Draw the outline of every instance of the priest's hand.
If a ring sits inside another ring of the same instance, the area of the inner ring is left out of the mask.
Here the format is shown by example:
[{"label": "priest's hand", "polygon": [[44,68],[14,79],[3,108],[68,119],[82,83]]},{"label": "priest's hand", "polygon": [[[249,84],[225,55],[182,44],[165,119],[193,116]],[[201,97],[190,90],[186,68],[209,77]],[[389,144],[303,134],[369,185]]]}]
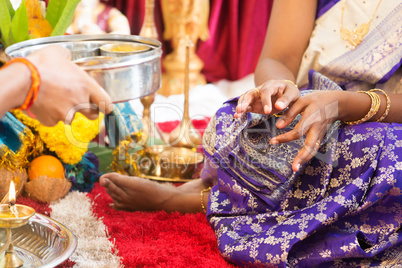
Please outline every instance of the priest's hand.
[{"label": "priest's hand", "polygon": [[71,53],[68,49],[57,46],[49,46],[31,54],[27,57],[36,67],[40,75],[41,82],[37,99],[30,110],[42,124],[50,126],[57,124],[59,120],[67,123],[71,122],[76,112],[80,112],[90,119],[95,119],[99,116],[99,111],[106,113],[110,112],[112,108],[110,96],[88,74],[71,61]]},{"label": "priest's hand", "polygon": [[299,98],[300,94],[299,89],[293,84],[286,80],[269,80],[261,85],[253,89],[248,91],[240,96],[236,109],[235,118],[240,118],[244,114],[249,112],[263,114],[274,114],[282,111]]}]

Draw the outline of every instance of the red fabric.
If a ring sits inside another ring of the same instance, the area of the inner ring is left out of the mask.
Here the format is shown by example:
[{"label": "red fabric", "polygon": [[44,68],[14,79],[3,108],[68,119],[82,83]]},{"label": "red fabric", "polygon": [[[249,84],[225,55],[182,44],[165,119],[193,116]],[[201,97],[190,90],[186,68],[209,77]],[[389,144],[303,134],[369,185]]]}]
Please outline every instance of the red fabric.
[{"label": "red fabric", "polygon": [[[129,22],[132,34],[138,35],[141,29],[143,23],[145,12],[145,0],[102,0],[105,4],[113,6],[119,9],[127,18]],[[154,17],[156,26],[158,31],[158,34],[161,38],[163,31],[163,18],[161,8],[160,0],[155,0]]]},{"label": "red fabric", "polygon": [[204,63],[204,67],[203,72],[208,81],[216,81],[221,79],[236,80],[241,78],[253,72],[257,63],[258,59],[264,40],[269,17],[273,0],[229,0],[213,0],[211,3],[210,17],[209,21],[210,37],[208,40],[198,46],[197,53]]},{"label": "red fabric", "polygon": [[[174,121],[168,121],[166,122],[158,123],[158,127],[164,132],[166,133],[170,133],[172,131],[178,126],[180,121],[178,120]],[[206,127],[207,127],[210,120],[210,118],[205,117],[204,119],[196,120],[192,120],[193,125],[195,129],[197,129],[200,133],[202,135],[204,134]]]},{"label": "red fabric", "polygon": [[[204,42],[199,42],[197,49],[197,53],[204,63],[204,67],[203,72],[206,77],[207,81],[212,82],[222,79],[237,80],[251,73],[253,73],[262,47],[268,22],[273,0],[210,0],[210,16],[209,20],[210,38]],[[131,29],[131,33],[138,35],[143,22],[145,9],[145,0],[106,0],[105,3],[115,6],[125,14],[130,23]],[[163,29],[163,18],[161,8],[161,0],[155,0],[155,23],[161,40]],[[171,52],[171,48],[169,42],[164,41],[162,47],[164,56]]]},{"label": "red fabric", "polygon": [[113,201],[106,193],[103,187],[96,183],[94,188],[91,192],[87,194],[93,202],[93,210],[95,215],[99,218],[103,218],[103,222],[107,226],[110,237],[110,241],[114,242],[118,251],[118,255],[122,258],[122,263],[127,267],[234,267],[223,259],[218,250],[215,236],[203,213],[188,214],[159,212],[135,212],[115,211],[108,206]]}]

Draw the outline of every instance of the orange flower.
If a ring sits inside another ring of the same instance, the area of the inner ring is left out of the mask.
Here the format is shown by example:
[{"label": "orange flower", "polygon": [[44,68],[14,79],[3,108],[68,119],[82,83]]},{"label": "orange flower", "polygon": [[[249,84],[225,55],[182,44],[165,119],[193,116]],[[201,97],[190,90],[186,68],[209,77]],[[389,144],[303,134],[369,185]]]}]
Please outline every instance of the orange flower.
[{"label": "orange flower", "polygon": [[34,38],[46,37],[50,36],[53,30],[51,26],[47,20],[43,19],[34,19],[32,18],[28,20],[28,33]]},{"label": "orange flower", "polygon": [[34,38],[46,37],[50,36],[53,30],[52,26],[50,24],[45,18],[45,17],[42,12],[41,7],[39,0],[27,0],[25,4],[26,4],[28,19],[28,33]]}]

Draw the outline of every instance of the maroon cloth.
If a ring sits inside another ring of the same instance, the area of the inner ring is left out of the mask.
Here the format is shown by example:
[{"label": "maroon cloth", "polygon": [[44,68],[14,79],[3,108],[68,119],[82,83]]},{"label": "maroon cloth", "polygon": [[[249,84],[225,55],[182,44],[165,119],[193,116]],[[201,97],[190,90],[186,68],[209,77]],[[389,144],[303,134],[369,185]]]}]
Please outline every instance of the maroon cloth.
[{"label": "maroon cloth", "polygon": [[[257,62],[264,40],[273,0],[210,0],[210,16],[209,20],[210,38],[204,42],[200,41],[198,45],[197,53],[204,63],[204,67],[203,72],[209,82],[216,81],[222,79],[237,80],[253,72]],[[145,0],[109,0],[103,2],[116,7],[129,19],[132,34],[139,34],[143,22],[145,9]],[[155,23],[161,40],[163,29],[163,20],[161,8],[161,0],[155,0]],[[172,51],[169,42],[163,42],[163,50],[165,56]]]},{"label": "maroon cloth", "polygon": [[204,42],[199,44],[197,53],[204,63],[204,67],[203,72],[208,81],[216,81],[221,79],[236,80],[241,78],[253,72],[257,63],[260,52],[262,48],[272,4],[272,0],[212,0],[211,5],[210,16],[209,20],[210,38]]}]

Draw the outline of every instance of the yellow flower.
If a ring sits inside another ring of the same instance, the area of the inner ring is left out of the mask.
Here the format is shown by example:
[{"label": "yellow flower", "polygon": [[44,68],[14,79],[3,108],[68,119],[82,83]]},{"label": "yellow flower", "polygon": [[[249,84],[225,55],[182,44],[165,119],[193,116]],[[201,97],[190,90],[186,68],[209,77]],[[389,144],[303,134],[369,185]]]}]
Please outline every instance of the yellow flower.
[{"label": "yellow flower", "polygon": [[55,127],[49,127],[41,125],[40,122],[27,116],[20,111],[16,110],[12,112],[22,123],[36,131],[49,150],[55,152],[59,159],[65,163],[73,165],[78,163],[87,150],[89,142],[99,133],[99,125],[105,115],[101,114],[97,120],[90,120],[80,113],[76,113],[71,125],[67,125],[60,121]]}]

